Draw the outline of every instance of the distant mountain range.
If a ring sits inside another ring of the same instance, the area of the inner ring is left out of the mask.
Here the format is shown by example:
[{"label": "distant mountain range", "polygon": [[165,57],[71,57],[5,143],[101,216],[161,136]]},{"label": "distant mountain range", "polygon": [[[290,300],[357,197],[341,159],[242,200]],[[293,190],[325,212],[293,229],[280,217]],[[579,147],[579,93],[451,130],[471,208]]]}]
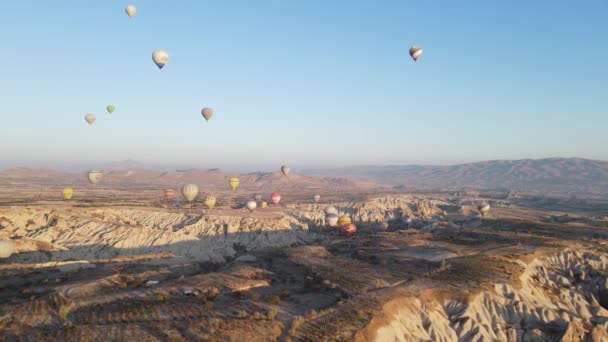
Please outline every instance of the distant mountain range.
[{"label": "distant mountain range", "polygon": [[445,166],[405,165],[379,166],[355,166],[342,168],[305,170],[304,173],[313,175],[350,177],[394,186],[405,189],[459,189],[466,188],[489,189],[505,189],[519,191],[608,194],[608,162],[576,158],[548,158],[546,159],[498,160]]}]

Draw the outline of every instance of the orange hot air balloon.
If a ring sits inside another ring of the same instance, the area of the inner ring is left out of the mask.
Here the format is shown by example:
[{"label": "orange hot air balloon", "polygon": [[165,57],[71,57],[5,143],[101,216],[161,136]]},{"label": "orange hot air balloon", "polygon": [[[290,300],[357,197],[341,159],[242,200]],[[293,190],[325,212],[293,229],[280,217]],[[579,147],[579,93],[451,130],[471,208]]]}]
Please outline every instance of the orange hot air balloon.
[{"label": "orange hot air balloon", "polygon": [[175,194],[174,190],[170,189],[165,189],[164,192],[165,197],[167,200],[168,201],[172,201],[174,198]]},{"label": "orange hot air balloon", "polygon": [[357,227],[353,224],[352,223],[348,223],[348,224],[343,225],[341,229],[341,232],[344,237],[349,238],[353,236],[357,231]]},{"label": "orange hot air balloon", "polygon": [[338,224],[339,226],[343,226],[352,222],[350,217],[346,215],[342,215],[338,220]]},{"label": "orange hot air balloon", "polygon": [[272,193],[270,198],[272,203],[276,205],[280,202],[281,198],[281,195],[279,193],[273,192],[275,193]]}]

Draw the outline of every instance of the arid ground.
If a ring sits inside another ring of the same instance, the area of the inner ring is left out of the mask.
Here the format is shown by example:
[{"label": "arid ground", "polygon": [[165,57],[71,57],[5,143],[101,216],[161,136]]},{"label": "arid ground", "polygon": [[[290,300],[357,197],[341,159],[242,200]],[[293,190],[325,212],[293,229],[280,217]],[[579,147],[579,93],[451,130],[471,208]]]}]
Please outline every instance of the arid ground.
[{"label": "arid ground", "polygon": [[[608,201],[540,198],[521,194],[499,195],[481,192],[405,193],[361,183],[340,186],[342,180],[318,181],[299,180],[283,186],[281,204],[249,213],[241,204],[256,191],[268,198],[268,186],[238,188],[234,193],[219,186],[213,192],[220,199],[216,208],[207,211],[199,200],[178,209],[162,198],[162,187],[105,185],[75,187],[74,199],[66,201],[60,197],[61,185],[25,186],[5,181],[0,187],[0,240],[11,240],[15,247],[14,255],[0,261],[0,331],[6,341],[392,341],[608,341]],[[341,237],[338,229],[325,226],[323,210],[330,204],[352,218],[359,230],[353,238]],[[491,205],[490,212],[482,216],[475,206],[483,200]],[[314,193],[322,194],[319,204],[311,201]]]}]

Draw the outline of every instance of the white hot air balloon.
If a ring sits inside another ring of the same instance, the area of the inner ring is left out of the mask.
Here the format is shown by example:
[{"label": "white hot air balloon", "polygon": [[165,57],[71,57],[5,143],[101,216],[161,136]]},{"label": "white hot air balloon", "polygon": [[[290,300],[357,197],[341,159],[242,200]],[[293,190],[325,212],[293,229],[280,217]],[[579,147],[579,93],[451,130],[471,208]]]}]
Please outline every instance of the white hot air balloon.
[{"label": "white hot air balloon", "polygon": [[191,202],[195,199],[198,194],[198,186],[195,184],[188,184],[183,186],[182,191],[183,196],[190,202]]},{"label": "white hot air balloon", "polygon": [[483,216],[490,211],[490,205],[487,203],[483,203],[479,205],[478,208],[479,211],[482,215]]},{"label": "white hot air balloon", "polygon": [[125,11],[129,17],[131,17],[135,16],[137,10],[135,6],[130,4],[125,7]]},{"label": "white hot air balloon", "polygon": [[92,125],[96,120],[96,116],[93,114],[89,114],[85,115],[85,120],[88,124]]},{"label": "white hot air balloon", "polygon": [[314,202],[319,202],[319,201],[321,197],[319,194],[315,194],[313,197]]},{"label": "white hot air balloon", "polygon": [[152,59],[159,69],[161,69],[168,63],[169,59],[169,55],[166,51],[160,50],[155,50],[152,55]]},{"label": "white hot air balloon", "polygon": [[326,214],[332,214],[330,213],[338,214],[338,210],[333,206],[330,206],[326,208],[325,211]]},{"label": "white hot air balloon", "polygon": [[257,202],[255,200],[251,200],[246,203],[246,207],[250,212],[254,210],[257,206]]},{"label": "white hot air balloon", "polygon": [[413,60],[416,61],[421,55],[423,51],[421,47],[414,45],[409,49],[409,53]]},{"label": "white hot air balloon", "polygon": [[11,256],[14,250],[14,247],[12,241],[8,240],[0,240],[0,258],[7,258]]},{"label": "white hot air balloon", "polygon": [[103,174],[101,171],[93,170],[92,170],[87,173],[87,177],[90,183],[94,185],[96,185],[103,176]]}]

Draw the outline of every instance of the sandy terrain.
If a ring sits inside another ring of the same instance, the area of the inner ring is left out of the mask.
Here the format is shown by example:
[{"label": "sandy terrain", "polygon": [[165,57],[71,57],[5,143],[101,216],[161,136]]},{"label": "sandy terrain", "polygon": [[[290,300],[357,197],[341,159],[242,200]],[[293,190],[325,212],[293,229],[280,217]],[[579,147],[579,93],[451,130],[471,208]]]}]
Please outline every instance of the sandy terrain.
[{"label": "sandy terrain", "polygon": [[[608,339],[608,223],[606,202],[574,202],[567,213],[524,197],[496,199],[469,194],[382,194],[371,186],[357,195],[295,184],[285,189],[282,204],[250,213],[240,206],[256,190],[246,188],[234,192],[218,189],[219,207],[207,211],[198,200],[189,208],[175,208],[163,200],[159,189],[122,188],[114,184],[81,190],[72,202],[60,200],[59,186],[46,188],[26,187],[7,193],[6,182],[0,196],[0,239],[13,241],[16,253],[0,262],[0,331],[10,340],[39,341],[164,340],[255,341],[295,340],[310,341],[543,341],[600,341]],[[335,228],[325,228],[323,208],[334,204],[342,214],[349,214],[359,229],[357,235],[348,239],[340,236]],[[482,217],[474,205],[484,199],[493,209]],[[321,203],[312,203],[313,192],[322,195]],[[383,231],[378,221],[387,220],[389,228]]]}]

